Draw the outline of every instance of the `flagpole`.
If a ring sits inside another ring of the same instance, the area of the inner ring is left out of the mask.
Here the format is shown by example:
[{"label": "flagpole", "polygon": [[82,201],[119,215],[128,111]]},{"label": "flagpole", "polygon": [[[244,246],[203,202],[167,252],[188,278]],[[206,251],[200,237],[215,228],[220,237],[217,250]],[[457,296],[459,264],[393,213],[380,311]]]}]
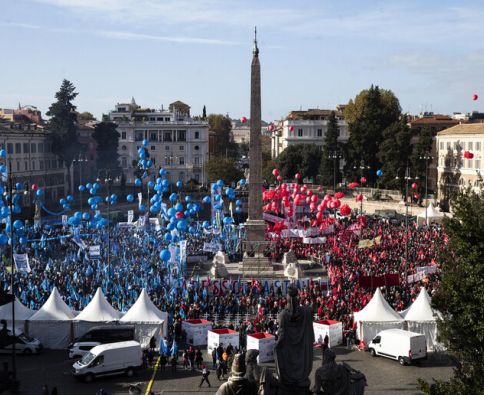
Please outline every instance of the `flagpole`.
[{"label": "flagpole", "polygon": [[14,238],[13,215],[13,187],[12,166],[11,159],[9,162],[8,181],[9,197],[10,219],[10,250],[11,272],[10,285],[12,297],[12,336],[13,340],[12,345],[12,375],[14,380],[16,380],[16,343],[15,339],[16,335],[15,330],[15,303],[14,280],[15,271],[14,258]]}]

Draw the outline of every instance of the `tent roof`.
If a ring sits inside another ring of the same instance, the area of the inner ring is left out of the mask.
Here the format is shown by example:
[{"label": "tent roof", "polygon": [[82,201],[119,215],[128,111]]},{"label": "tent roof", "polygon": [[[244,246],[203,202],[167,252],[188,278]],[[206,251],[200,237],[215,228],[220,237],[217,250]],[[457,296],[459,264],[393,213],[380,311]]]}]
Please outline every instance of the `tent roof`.
[{"label": "tent roof", "polygon": [[162,323],[166,318],[166,313],[161,312],[153,303],[144,289],[143,288],[137,300],[123,317],[120,321],[127,322],[158,322]]},{"label": "tent roof", "polygon": [[436,319],[434,311],[431,307],[431,299],[424,287],[423,286],[418,296],[408,310],[405,316],[405,321],[435,321]]},{"label": "tent roof", "polygon": [[442,217],[444,216],[444,214],[435,209],[432,203],[430,202],[428,206],[423,212],[418,215],[420,217],[425,217],[427,212],[427,218],[431,218]]},{"label": "tent roof", "polygon": [[[26,320],[30,318],[36,311],[30,309],[25,306],[15,297],[14,307],[15,311],[15,320]],[[7,304],[0,306],[0,319],[11,320],[12,318],[12,308],[11,303],[7,303]]]},{"label": "tent roof", "polygon": [[393,309],[384,298],[379,288],[377,288],[372,298],[368,304],[360,311],[355,313],[355,321],[384,322],[399,322],[403,320],[398,313],[393,310]]},{"label": "tent roof", "polygon": [[29,320],[50,321],[57,321],[68,320],[72,319],[74,315],[72,311],[62,299],[56,287],[54,287],[49,297],[42,307],[29,318]]},{"label": "tent roof", "polygon": [[93,298],[87,306],[83,310],[80,314],[75,317],[75,320],[96,322],[111,321],[116,321],[121,317],[121,313],[113,308],[105,298],[101,288],[98,288]]}]

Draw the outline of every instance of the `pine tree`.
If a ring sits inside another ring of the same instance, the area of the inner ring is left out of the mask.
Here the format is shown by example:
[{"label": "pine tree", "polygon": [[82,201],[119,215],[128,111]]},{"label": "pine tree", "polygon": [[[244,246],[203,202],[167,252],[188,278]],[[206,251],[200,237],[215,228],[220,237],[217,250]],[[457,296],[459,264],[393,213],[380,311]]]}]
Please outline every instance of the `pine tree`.
[{"label": "pine tree", "polygon": [[484,196],[467,190],[460,192],[453,203],[453,218],[445,218],[444,225],[449,241],[439,260],[442,272],[442,280],[440,285],[432,299],[433,307],[442,313],[443,320],[438,322],[439,339],[456,359],[457,363],[454,376],[447,382],[438,381],[432,384],[419,380],[420,387],[425,394],[440,395],[464,395],[481,394],[484,387],[484,231]]},{"label": "pine tree", "polygon": [[73,160],[78,154],[80,150],[78,142],[77,127],[77,119],[76,106],[71,103],[78,94],[75,90],[76,89],[70,81],[64,79],[59,90],[55,95],[56,101],[50,106],[46,115],[51,117],[48,125],[52,135],[52,150],[64,163],[69,170]]},{"label": "pine tree", "polygon": [[[412,167],[420,179],[425,180],[426,172],[426,162],[425,157],[429,157],[432,151],[433,135],[431,128],[426,124],[418,133],[418,139],[414,150],[411,156]],[[425,187],[425,183],[419,183],[419,191],[424,192]],[[431,163],[431,159],[427,159],[427,164]]]},{"label": "pine tree", "polygon": [[97,144],[97,169],[109,169],[112,175],[117,174],[119,167],[119,161],[118,147],[120,134],[117,132],[115,123],[110,122],[100,122],[95,126],[95,130],[92,135]]},{"label": "pine tree", "polygon": [[319,168],[321,160],[321,152],[316,145],[303,144],[289,145],[278,157],[276,162],[281,174],[284,179],[293,179],[296,173],[300,173],[303,178],[317,178]]},{"label": "pine tree", "polygon": [[321,184],[329,186],[333,186],[334,182],[334,176],[336,173],[336,183],[340,182],[341,178],[339,167],[341,153],[338,142],[339,130],[338,122],[334,111],[332,111],[328,120],[328,125],[324,140],[321,162],[319,172],[321,179]]}]

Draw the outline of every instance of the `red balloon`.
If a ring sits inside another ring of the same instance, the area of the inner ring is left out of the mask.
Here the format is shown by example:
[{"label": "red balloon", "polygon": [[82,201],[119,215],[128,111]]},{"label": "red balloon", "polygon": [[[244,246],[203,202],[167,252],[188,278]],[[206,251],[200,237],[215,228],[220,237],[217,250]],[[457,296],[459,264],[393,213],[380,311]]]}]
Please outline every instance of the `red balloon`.
[{"label": "red balloon", "polygon": [[279,176],[280,172],[278,169],[273,169],[272,173],[275,177]]},{"label": "red balloon", "polygon": [[247,124],[247,118],[244,116],[240,118],[241,123],[245,124],[246,122]]},{"label": "red balloon", "polygon": [[359,183],[357,182],[350,182],[352,183],[348,184],[348,187],[351,189],[353,189],[359,186]]},{"label": "red balloon", "polygon": [[411,189],[417,189],[418,186],[417,183],[413,182],[415,183],[412,183],[411,187],[413,188]]},{"label": "red balloon", "polygon": [[351,208],[346,204],[345,204],[341,206],[340,211],[341,215],[345,216],[349,216],[351,213]]},{"label": "red balloon", "polygon": [[277,181],[282,181],[282,176],[278,175],[277,177]]},{"label": "red balloon", "polygon": [[294,126],[291,125],[289,128],[289,131],[292,132],[294,131]]},{"label": "red balloon", "polygon": [[177,219],[182,219],[184,215],[183,212],[176,212],[176,215],[175,215]]},{"label": "red balloon", "polygon": [[316,195],[312,195],[311,197],[311,201],[315,203],[318,201],[318,196]]},{"label": "red balloon", "polygon": [[34,191],[36,191],[38,188],[37,183],[36,185],[35,183],[31,185],[31,189]]},{"label": "red balloon", "polygon": [[269,131],[273,131],[275,128],[274,123],[273,125],[272,123],[268,125],[268,129]]},{"label": "red balloon", "polygon": [[361,193],[357,195],[356,198],[356,202],[360,202],[363,201],[363,193],[362,195]]},{"label": "red balloon", "polygon": [[473,94],[472,99],[474,101],[478,100],[478,95],[477,94]]},{"label": "red balloon", "polygon": [[333,208],[339,208],[341,205],[341,201],[339,200],[333,200],[332,204],[333,206]]},{"label": "red balloon", "polygon": [[301,174],[300,173],[296,173],[295,175],[295,179],[298,180],[302,179],[301,178]]},{"label": "red balloon", "polygon": [[367,181],[368,180],[364,177],[361,177],[360,180],[361,184],[365,184]]},{"label": "red balloon", "polygon": [[344,197],[344,193],[342,192],[338,192],[334,194],[335,198],[340,199],[342,199]]}]

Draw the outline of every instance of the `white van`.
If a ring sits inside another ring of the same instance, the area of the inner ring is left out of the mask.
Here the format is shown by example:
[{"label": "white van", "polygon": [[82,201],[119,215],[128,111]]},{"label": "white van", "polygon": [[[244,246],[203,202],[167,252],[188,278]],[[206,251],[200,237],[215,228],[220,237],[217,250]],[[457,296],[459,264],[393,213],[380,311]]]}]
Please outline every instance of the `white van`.
[{"label": "white van", "polygon": [[96,346],[101,345],[101,343],[99,342],[81,342],[77,343],[74,343],[71,347],[70,345],[68,349],[69,353],[69,358],[72,359],[78,359],[83,357],[90,352],[90,350]]},{"label": "white van", "polygon": [[369,351],[372,356],[381,356],[393,359],[398,360],[401,365],[411,364],[414,361],[427,358],[427,350],[426,339],[424,335],[419,333],[411,332],[399,329],[388,329],[378,333],[368,346]]},{"label": "white van", "polygon": [[1,339],[0,344],[0,353],[12,353],[13,345],[15,341],[15,349],[16,353],[21,353],[27,355],[40,353],[43,349],[43,345],[41,343],[38,339],[28,337],[22,333],[17,336],[8,335]]},{"label": "white van", "polygon": [[135,341],[121,342],[106,344],[93,347],[81,360],[74,363],[72,373],[76,378],[82,378],[87,382],[91,382],[97,376],[124,374],[131,378],[138,369],[142,367],[142,350],[140,344]]}]

